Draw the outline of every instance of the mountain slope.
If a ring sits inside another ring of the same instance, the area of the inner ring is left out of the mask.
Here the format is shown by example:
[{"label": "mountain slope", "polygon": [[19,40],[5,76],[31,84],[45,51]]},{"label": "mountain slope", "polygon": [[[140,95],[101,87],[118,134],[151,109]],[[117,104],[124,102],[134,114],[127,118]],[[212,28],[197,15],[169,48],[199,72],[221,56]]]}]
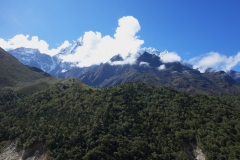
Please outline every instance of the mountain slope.
[{"label": "mountain slope", "polygon": [[31,67],[26,66],[22,64],[15,58],[7,52],[1,48],[0,49],[0,88],[2,88],[8,86],[14,86],[18,83],[27,82],[32,82],[39,79],[45,78],[50,76],[50,75],[37,68]]}]

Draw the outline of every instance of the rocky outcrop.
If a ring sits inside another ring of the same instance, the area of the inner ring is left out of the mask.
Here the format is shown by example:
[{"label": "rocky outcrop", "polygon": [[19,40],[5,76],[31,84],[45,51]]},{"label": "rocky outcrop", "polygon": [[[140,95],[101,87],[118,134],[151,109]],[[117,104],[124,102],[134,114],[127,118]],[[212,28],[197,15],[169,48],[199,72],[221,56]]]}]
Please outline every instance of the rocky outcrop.
[{"label": "rocky outcrop", "polygon": [[0,154],[0,160],[47,160],[47,157],[45,153],[44,152],[43,148],[44,144],[41,142],[36,143],[27,149],[23,149],[23,148],[17,146],[15,142],[7,142],[4,147],[2,147]]},{"label": "rocky outcrop", "polygon": [[196,143],[192,141],[193,142],[186,141],[185,140],[183,145],[185,150],[185,151],[188,155],[190,160],[206,160],[205,156],[202,151],[197,145]]}]

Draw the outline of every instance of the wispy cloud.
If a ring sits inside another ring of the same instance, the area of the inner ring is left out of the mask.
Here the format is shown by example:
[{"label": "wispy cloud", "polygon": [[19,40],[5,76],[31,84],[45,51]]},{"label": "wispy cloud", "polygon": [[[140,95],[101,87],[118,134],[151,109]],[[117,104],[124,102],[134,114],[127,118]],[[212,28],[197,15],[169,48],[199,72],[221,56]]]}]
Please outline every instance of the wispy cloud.
[{"label": "wispy cloud", "polygon": [[236,55],[227,57],[227,56],[221,54],[216,52],[211,52],[197,57],[195,57],[189,60],[189,64],[190,62],[192,64],[194,69],[197,69],[202,72],[205,72],[206,69],[211,68],[217,71],[221,70],[228,71],[230,70],[237,65],[240,61],[240,53],[239,51]]}]

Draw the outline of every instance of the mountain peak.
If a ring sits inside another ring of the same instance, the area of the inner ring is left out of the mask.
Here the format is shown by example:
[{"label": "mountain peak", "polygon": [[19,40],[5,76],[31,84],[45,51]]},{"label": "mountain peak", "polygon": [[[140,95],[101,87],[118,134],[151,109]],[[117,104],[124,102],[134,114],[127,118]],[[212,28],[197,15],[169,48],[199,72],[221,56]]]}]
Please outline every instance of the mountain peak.
[{"label": "mountain peak", "polygon": [[142,55],[139,56],[137,60],[140,62],[145,62],[149,63],[150,66],[155,67],[159,67],[161,65],[160,58],[154,54],[151,54],[145,51]]},{"label": "mountain peak", "polygon": [[82,41],[83,40],[79,39],[76,41],[72,41],[74,42],[67,47],[62,49],[61,49],[59,53],[57,53],[63,55],[74,54],[75,53],[78,47],[82,46]]},{"label": "mountain peak", "polygon": [[165,55],[169,53],[167,52],[169,51],[165,50],[159,54],[160,59],[161,58]]},{"label": "mountain peak", "polygon": [[210,68],[207,68],[205,71],[205,73],[209,73],[214,72],[214,69]]},{"label": "mountain peak", "polygon": [[114,56],[109,60],[112,62],[119,61],[123,61],[123,59],[121,55],[119,54]]},{"label": "mountain peak", "polygon": [[149,48],[143,47],[145,48],[141,48],[138,52],[138,53],[143,54],[145,52],[149,53],[150,54],[160,55],[159,54],[160,52],[154,48],[152,47],[147,47]]}]

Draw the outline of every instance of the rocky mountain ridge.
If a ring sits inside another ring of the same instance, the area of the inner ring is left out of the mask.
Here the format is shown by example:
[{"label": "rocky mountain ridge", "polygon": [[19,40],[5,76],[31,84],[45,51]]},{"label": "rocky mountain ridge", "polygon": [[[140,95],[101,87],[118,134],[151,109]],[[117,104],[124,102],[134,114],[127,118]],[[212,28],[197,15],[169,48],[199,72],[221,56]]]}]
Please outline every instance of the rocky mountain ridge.
[{"label": "rocky mountain ridge", "polygon": [[153,85],[157,86],[175,88],[175,89],[191,93],[216,94],[224,94],[222,93],[234,94],[239,93],[240,86],[236,80],[233,77],[237,78],[237,72],[231,72],[233,76],[232,78],[228,73],[223,71],[215,72],[211,72],[201,73],[197,70],[191,68],[178,62],[164,63],[161,60],[158,56],[145,52],[139,57],[134,65],[111,65],[107,63],[103,65],[98,69],[94,71],[89,71],[79,77],[80,80],[84,83],[91,86],[103,88],[107,87],[121,84],[129,82],[142,82]]}]

